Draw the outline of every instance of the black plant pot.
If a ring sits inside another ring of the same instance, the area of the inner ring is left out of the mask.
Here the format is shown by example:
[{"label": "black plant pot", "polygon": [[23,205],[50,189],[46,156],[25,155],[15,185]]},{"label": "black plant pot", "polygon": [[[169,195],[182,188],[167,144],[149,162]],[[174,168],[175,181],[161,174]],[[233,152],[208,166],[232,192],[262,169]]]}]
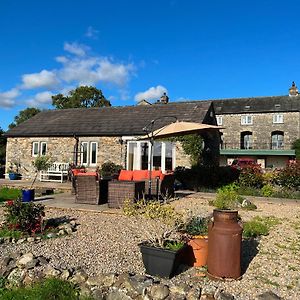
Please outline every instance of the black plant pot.
[{"label": "black plant pot", "polygon": [[186,247],[184,246],[180,249],[176,251],[150,246],[143,244],[139,244],[145,269],[147,274],[154,276],[158,276],[166,278],[170,278],[175,275],[178,268],[182,261],[182,256],[183,252]]}]

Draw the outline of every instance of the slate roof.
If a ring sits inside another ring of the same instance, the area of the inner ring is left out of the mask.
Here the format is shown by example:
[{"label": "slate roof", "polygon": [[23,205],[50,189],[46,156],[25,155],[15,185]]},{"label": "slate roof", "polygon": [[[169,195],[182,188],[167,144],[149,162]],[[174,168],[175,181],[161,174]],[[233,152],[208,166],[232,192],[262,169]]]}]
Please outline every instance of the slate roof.
[{"label": "slate roof", "polygon": [[213,100],[216,115],[221,114],[244,113],[262,113],[269,112],[267,113],[276,112],[287,112],[300,111],[300,95],[295,97],[285,96],[262,97],[250,98],[239,98],[233,99]]},{"label": "slate roof", "polygon": [[[175,116],[181,121],[191,121],[203,123],[206,118],[212,101],[197,101],[195,102],[175,102],[167,104],[160,104],[141,106],[136,106],[114,107],[68,109],[43,111],[32,118],[22,123],[18,126],[6,132],[6,137],[32,137],[61,136],[72,136],[76,133],[76,136],[125,136],[144,135],[143,128],[153,119],[163,116]],[[154,130],[174,121],[174,119],[168,118],[164,118],[155,122]]]}]

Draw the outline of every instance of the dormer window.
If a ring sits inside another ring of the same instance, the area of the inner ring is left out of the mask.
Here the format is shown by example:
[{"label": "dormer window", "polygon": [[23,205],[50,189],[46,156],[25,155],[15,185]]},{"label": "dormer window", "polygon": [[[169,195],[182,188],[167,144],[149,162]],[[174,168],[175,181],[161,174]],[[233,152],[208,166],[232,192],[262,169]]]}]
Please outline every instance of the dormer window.
[{"label": "dormer window", "polygon": [[282,106],[279,104],[275,104],[275,108],[278,109]]},{"label": "dormer window", "polygon": [[244,115],[242,116],[241,117],[241,125],[252,125],[253,123],[253,117],[250,115]]},{"label": "dormer window", "polygon": [[283,114],[274,114],[273,117],[273,123],[276,124],[283,124],[284,122]]},{"label": "dormer window", "polygon": [[247,104],[244,108],[246,109],[244,110],[249,110],[250,108],[249,104],[248,106]]}]

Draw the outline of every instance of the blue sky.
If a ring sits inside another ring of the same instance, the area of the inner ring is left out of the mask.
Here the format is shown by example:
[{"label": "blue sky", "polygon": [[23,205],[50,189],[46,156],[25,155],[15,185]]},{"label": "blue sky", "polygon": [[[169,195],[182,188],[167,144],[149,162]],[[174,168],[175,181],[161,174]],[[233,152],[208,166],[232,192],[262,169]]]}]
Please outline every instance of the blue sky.
[{"label": "blue sky", "polygon": [[155,102],[165,90],[172,101],[228,98],[236,97],[286,95],[293,80],[300,86],[300,51],[300,1],[262,0],[210,0],[154,0],[148,1],[54,0],[39,1],[35,0],[0,0],[0,37],[0,127],[5,130],[19,111],[27,107],[51,108],[51,94],[65,93],[81,84],[97,86],[114,105],[133,105],[142,98]]}]

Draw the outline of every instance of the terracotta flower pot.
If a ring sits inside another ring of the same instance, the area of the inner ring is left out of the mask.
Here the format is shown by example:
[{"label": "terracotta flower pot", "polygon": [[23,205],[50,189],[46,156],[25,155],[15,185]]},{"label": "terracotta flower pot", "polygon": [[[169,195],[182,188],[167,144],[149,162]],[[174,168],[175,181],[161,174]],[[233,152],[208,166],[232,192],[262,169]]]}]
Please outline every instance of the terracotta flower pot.
[{"label": "terracotta flower pot", "polygon": [[193,238],[188,242],[189,249],[190,248],[188,252],[188,258],[187,262],[189,266],[199,267],[207,265],[208,249],[208,240],[207,236],[197,236]]}]

